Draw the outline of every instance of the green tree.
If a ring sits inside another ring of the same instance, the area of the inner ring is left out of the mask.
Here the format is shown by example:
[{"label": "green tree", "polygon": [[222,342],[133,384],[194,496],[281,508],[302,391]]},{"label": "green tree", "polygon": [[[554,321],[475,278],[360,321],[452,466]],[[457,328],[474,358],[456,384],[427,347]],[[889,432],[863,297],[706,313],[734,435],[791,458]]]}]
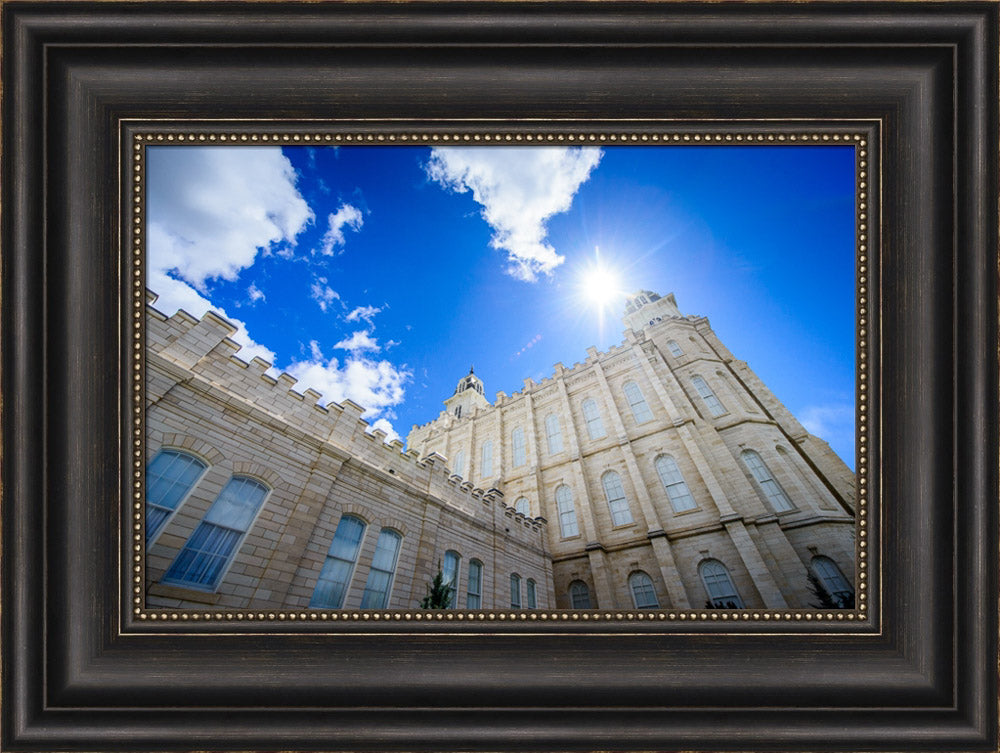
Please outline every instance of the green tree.
[{"label": "green tree", "polygon": [[811,570],[807,570],[807,576],[809,581],[810,589],[819,603],[814,603],[810,602],[810,606],[820,609],[853,609],[855,606],[855,598],[853,593],[846,594],[844,597],[839,598],[829,593],[823,586],[816,575]]},{"label": "green tree", "polygon": [[428,588],[428,594],[420,601],[420,607],[424,609],[445,609],[450,607],[452,595],[454,590],[452,586],[444,582],[442,571],[439,564],[439,569]]}]

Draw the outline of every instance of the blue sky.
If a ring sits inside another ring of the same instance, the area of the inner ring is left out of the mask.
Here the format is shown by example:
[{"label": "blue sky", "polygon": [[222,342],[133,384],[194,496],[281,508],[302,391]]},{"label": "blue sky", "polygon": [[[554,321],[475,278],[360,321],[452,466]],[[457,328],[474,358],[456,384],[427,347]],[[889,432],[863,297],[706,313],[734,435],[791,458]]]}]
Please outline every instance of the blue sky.
[{"label": "blue sky", "polygon": [[[584,359],[590,344],[604,350],[622,340],[624,294],[640,289],[675,294],[682,313],[705,315],[735,356],[747,362],[800,420],[854,466],[854,154],[849,146],[698,146],[611,146],[602,148],[345,146],[339,147],[150,147],[148,161],[148,282],[165,314],[183,308],[196,317],[213,308],[235,323],[246,361],[257,354],[324,395],[322,402],[350,398],[367,408],[366,420],[404,441],[411,426],[432,420],[472,363],[489,396],[521,390],[524,378],[545,379],[557,361],[569,366]],[[605,268],[618,277],[617,295],[603,308],[581,293],[581,280],[598,255]]]}]

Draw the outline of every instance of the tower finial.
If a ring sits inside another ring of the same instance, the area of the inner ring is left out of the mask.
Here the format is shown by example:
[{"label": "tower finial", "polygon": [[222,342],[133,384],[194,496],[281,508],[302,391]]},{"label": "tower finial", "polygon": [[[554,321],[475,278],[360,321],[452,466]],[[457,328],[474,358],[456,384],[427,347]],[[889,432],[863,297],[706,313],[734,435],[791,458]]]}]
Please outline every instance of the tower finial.
[{"label": "tower finial", "polygon": [[470,372],[468,373],[473,374],[474,372],[474,365],[470,365]]}]

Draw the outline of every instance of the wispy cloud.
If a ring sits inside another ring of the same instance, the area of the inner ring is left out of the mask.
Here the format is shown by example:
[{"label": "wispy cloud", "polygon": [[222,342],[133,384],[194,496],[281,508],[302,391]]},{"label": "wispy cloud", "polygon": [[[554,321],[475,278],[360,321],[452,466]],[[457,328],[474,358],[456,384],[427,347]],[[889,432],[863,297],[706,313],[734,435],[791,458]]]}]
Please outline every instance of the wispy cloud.
[{"label": "wispy cloud", "polygon": [[332,346],[336,349],[348,350],[354,353],[365,351],[379,352],[381,349],[377,342],[377,340],[371,337],[369,331],[355,331],[350,338],[341,341]]},{"label": "wispy cloud", "polygon": [[530,148],[445,147],[433,149],[426,170],[427,175],[446,189],[459,193],[471,191],[474,199],[482,208],[482,216],[493,230],[491,246],[506,251],[509,264],[507,271],[516,278],[534,282],[539,274],[549,274],[565,260],[546,240],[546,223],[553,216],[569,209],[578,190],[601,160],[602,152],[599,148],[548,147]]},{"label": "wispy cloud", "polygon": [[363,320],[370,326],[372,326],[372,320],[376,314],[380,313],[384,308],[378,307],[370,306],[360,306],[355,308],[345,316],[347,322],[358,322]]},{"label": "wispy cloud", "polygon": [[854,461],[855,431],[855,408],[852,403],[844,401],[810,405],[803,408],[796,414],[800,422],[807,431],[834,446],[849,448],[846,452],[848,456],[843,458],[852,468]]},{"label": "wispy cloud", "polygon": [[323,237],[320,252],[324,255],[331,256],[336,254],[338,249],[344,247],[346,240],[343,229],[347,228],[356,232],[363,226],[363,216],[360,210],[352,205],[343,202],[335,212],[328,215],[328,228]]},{"label": "wispy cloud", "polygon": [[340,295],[327,284],[327,278],[323,277],[317,277],[311,286],[310,291],[311,296],[318,304],[323,312],[327,312],[330,306],[336,301],[340,300]]},{"label": "wispy cloud", "polygon": [[247,291],[248,298],[251,303],[255,303],[266,300],[265,294],[257,287],[255,283],[252,283]]}]

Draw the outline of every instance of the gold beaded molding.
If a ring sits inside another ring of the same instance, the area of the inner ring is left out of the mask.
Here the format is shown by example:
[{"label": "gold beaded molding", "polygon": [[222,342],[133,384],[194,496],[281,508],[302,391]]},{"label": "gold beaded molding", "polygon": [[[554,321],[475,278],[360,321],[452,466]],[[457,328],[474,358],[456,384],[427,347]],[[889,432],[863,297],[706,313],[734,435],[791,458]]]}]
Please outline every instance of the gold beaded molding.
[{"label": "gold beaded molding", "polygon": [[[505,623],[536,626],[576,623],[768,623],[773,626],[792,623],[831,624],[866,621],[869,616],[870,549],[869,460],[869,369],[872,327],[869,306],[869,244],[870,164],[868,136],[848,130],[802,128],[802,123],[790,124],[781,131],[727,131],[724,127],[694,131],[687,129],[634,132],[623,130],[596,132],[417,132],[413,131],[357,132],[339,124],[336,131],[288,132],[256,129],[224,132],[179,131],[180,124],[158,123],[132,135],[131,154],[126,156],[127,174],[131,175],[125,198],[132,211],[132,221],[126,221],[132,283],[131,373],[132,377],[132,438],[131,515],[126,516],[131,534],[129,578],[133,619],[146,623],[214,623],[222,626],[237,623],[335,623],[357,625],[388,623],[432,624],[455,623]],[[145,204],[145,146],[150,145],[184,144],[253,144],[283,145],[392,144],[427,145],[450,144],[565,144],[605,146],[620,144],[666,145],[683,144],[839,145],[855,147],[856,203],[857,442],[856,609],[834,611],[749,609],[733,610],[489,610],[473,611],[327,610],[275,611],[146,609],[144,605],[144,449],[145,443],[144,414]]]}]

